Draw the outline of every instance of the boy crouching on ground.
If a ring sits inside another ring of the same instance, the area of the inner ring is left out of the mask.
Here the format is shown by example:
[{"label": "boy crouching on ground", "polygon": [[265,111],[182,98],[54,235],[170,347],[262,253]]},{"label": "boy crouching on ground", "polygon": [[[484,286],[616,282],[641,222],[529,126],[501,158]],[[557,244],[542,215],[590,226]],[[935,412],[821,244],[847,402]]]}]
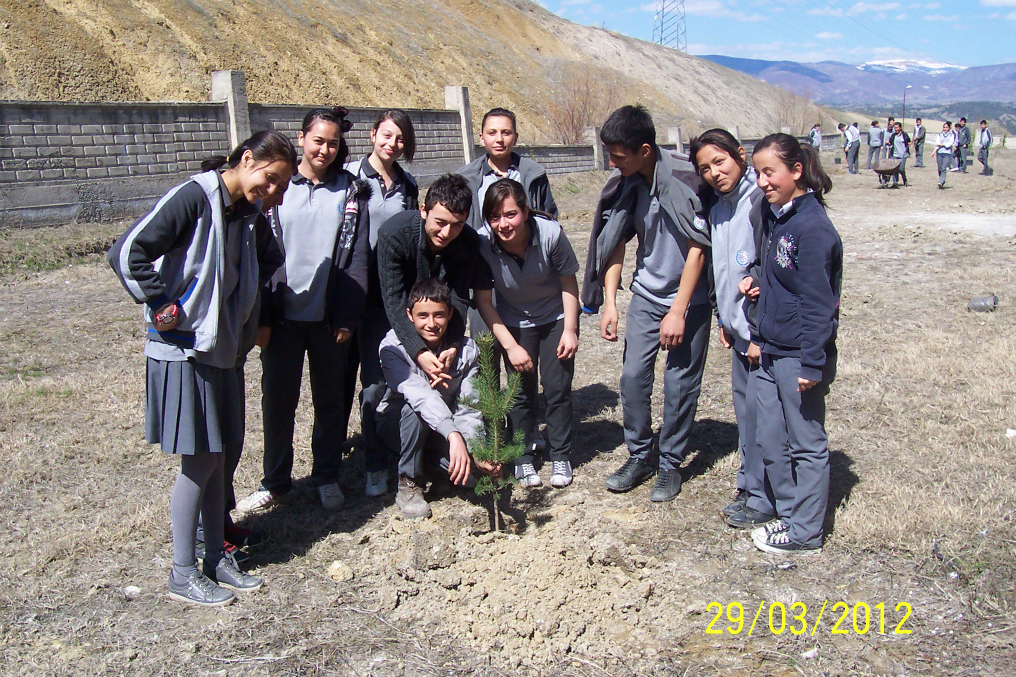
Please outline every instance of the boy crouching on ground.
[{"label": "boy crouching on ground", "polygon": [[453,311],[450,288],[443,282],[429,278],[415,284],[409,295],[407,315],[428,349],[436,355],[449,348],[456,348],[456,353],[451,368],[431,379],[400,343],[392,329],[380,343],[380,358],[386,383],[381,392],[365,397],[362,414],[365,443],[383,445],[399,454],[397,504],[406,518],[422,518],[431,516],[431,510],[423,496],[428,472],[446,474],[454,485],[468,486],[475,484],[474,469],[500,477],[502,467],[474,462],[468,451],[468,441],[484,433],[482,416],[467,403],[474,398],[473,381],[479,371],[478,348],[471,338],[462,338],[460,345],[453,345],[445,336]]}]

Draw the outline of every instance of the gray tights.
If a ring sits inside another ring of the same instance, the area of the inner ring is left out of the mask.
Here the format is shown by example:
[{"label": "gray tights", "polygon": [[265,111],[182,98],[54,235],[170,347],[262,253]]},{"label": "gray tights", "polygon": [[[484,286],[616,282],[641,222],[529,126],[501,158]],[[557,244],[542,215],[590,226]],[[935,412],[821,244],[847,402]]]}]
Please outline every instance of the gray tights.
[{"label": "gray tights", "polygon": [[195,554],[195,534],[200,512],[205,533],[206,562],[213,568],[222,558],[224,520],[224,468],[225,454],[204,452],[191,455],[181,455],[181,470],[177,477],[171,498],[171,515],[173,531],[174,572],[184,576],[191,572],[196,565]]}]

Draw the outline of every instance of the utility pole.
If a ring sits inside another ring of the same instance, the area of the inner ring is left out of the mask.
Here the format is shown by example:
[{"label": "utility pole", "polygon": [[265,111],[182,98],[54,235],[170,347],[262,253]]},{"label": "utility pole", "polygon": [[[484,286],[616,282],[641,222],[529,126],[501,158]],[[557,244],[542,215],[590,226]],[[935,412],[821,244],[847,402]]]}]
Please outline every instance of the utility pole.
[{"label": "utility pole", "polygon": [[685,53],[687,52],[687,44],[685,10],[684,0],[657,0],[654,21],[653,43],[673,48]]}]

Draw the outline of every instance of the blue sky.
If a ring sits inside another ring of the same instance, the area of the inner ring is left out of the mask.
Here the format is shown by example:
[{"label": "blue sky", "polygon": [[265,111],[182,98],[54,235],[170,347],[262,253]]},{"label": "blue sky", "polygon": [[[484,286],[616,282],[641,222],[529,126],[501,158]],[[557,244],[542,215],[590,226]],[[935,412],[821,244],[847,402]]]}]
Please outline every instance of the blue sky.
[{"label": "blue sky", "polygon": [[[972,0],[961,2],[944,0],[871,2],[847,0],[741,0],[685,0],[688,51],[693,54],[721,54],[738,57],[807,62],[833,60],[851,63],[889,59],[916,59],[945,62],[963,66],[1016,62],[1016,0]],[[599,26],[641,39],[652,40],[656,0],[537,0],[540,4],[560,16],[582,24]]]}]

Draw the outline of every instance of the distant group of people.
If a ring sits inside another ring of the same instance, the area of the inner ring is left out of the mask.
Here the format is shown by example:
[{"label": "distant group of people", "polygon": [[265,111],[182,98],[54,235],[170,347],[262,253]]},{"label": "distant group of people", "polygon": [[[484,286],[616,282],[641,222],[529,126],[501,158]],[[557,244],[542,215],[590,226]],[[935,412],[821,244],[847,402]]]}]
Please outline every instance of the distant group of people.
[{"label": "distant group of people", "polygon": [[[881,128],[879,120],[872,120],[868,133],[868,149],[867,169],[875,169],[880,159],[899,159],[898,169],[890,174],[879,173],[879,187],[898,188],[901,178],[904,188],[908,185],[906,171],[907,160],[913,155],[916,168],[924,167],[924,148],[927,137],[927,130],[921,118],[916,118],[912,135],[906,134],[901,123],[889,116],[885,130]],[[948,171],[967,172],[969,148],[974,141],[964,116],[955,126],[947,120],[933,143],[939,179],[939,188],[944,188]],[[849,125],[840,122],[838,128],[843,138],[843,149],[849,174],[859,174],[859,154],[861,143],[861,134],[856,122]],[[988,163],[989,152],[994,140],[986,120],[982,120],[976,137],[977,159],[982,165],[981,175],[992,176],[993,172]],[[815,139],[813,130],[811,138]]]},{"label": "distant group of people", "polygon": [[[412,121],[401,109],[383,110],[370,129],[372,152],[352,161],[344,135],[351,127],[346,108],[312,109],[297,136],[302,155],[277,131],[259,131],[229,154],[203,163],[203,172],[173,189],[116,241],[107,259],[133,299],[146,307],[146,439],[182,459],[171,499],[174,561],[168,584],[171,598],[205,606],[222,606],[263,583],[240,568],[238,557],[265,538],[231,521],[232,507],[243,513],[274,508],[292,489],[295,415],[306,355],[314,413],[311,481],[324,508],[341,509],[347,499],[338,479],[359,375],[365,497],[388,493],[390,461],[396,461],[396,504],[406,519],[430,516],[427,497],[447,484],[470,487],[480,474],[514,474],[521,486],[538,488],[540,459],[547,456],[553,488],[572,484],[572,382],[581,308],[600,313],[600,336],[609,342],[619,339],[618,291],[628,242],[637,240],[619,387],[628,460],[604,480],[607,490],[624,493],[655,473],[650,500],[663,503],[678,496],[714,315],[723,345],[732,350],[731,381],[739,433],[738,493],[722,511],[731,526],[752,530],[752,542],[765,553],[814,553],[821,549],[830,473],[823,403],[835,374],[842,245],[823,208],[832,183],[821,168],[815,148],[783,133],[767,136],[755,146],[751,160],[732,134],[716,128],[693,140],[689,162],[657,145],[653,119],[641,106],[625,106],[611,113],[600,131],[612,168],[595,212],[581,293],[578,260],[562,228],[545,170],[513,150],[518,138],[514,113],[498,107],[485,114],[480,128],[484,154],[457,172],[436,178],[421,201],[417,182],[399,161],[413,159],[417,147]],[[506,424],[524,440],[525,452],[512,469],[473,460],[469,447],[485,431],[474,402],[479,352],[468,331],[492,331],[506,371],[521,373],[522,389]],[[244,363],[253,346],[261,346],[264,453],[261,486],[238,502],[232,483],[244,442]],[[651,402],[657,355],[665,350],[662,427],[655,445]]]}]

